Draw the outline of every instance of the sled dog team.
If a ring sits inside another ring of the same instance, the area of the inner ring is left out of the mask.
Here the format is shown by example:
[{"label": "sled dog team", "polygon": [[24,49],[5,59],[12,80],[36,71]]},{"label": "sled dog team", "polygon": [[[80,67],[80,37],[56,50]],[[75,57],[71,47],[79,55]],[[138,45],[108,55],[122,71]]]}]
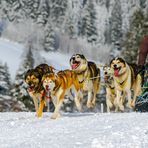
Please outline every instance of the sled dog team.
[{"label": "sled dog team", "polygon": [[[34,69],[28,70],[25,75],[25,81],[28,86],[28,93],[32,98],[35,106],[37,118],[42,116],[43,109],[46,102],[47,98],[51,97],[51,99],[55,107],[55,109],[51,117],[53,120],[60,116],[59,112],[61,105],[63,102],[65,93],[71,88],[74,88],[74,100],[78,111],[81,111],[81,102],[83,98],[83,92],[86,91],[88,92],[87,104],[86,104],[88,108],[94,108],[96,100],[96,95],[100,88],[100,70],[95,63],[87,60],[84,55],[78,54],[74,54],[70,59],[70,64],[71,70],[66,70],[60,71],[56,73],[54,68],[45,64],[41,64]],[[124,111],[125,101],[127,97],[128,103],[128,107],[132,109],[135,105],[136,97],[140,95],[141,91],[141,83],[142,79],[140,74],[138,74],[137,69],[137,65],[127,63],[121,58],[118,57],[111,60],[110,65],[103,67],[105,87],[106,89],[106,100],[107,110],[109,113],[112,108],[116,111]],[[134,96],[132,99],[132,91],[133,90]]]}]

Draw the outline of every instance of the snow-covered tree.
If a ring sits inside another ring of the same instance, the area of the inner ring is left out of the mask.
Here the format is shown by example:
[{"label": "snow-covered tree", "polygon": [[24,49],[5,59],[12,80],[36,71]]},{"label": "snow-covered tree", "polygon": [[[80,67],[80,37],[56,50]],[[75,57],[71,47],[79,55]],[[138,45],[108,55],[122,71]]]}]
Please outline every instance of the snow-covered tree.
[{"label": "snow-covered tree", "polygon": [[68,5],[68,0],[51,0],[51,4],[50,8],[51,6],[50,15],[51,17],[53,22],[56,26],[61,27],[61,26],[64,22],[66,11],[66,10],[68,6],[67,3]]},{"label": "snow-covered tree", "polygon": [[44,39],[44,43],[43,44],[45,51],[55,51],[55,34],[52,24],[50,22],[49,20],[45,27],[44,32],[44,36],[45,34]]},{"label": "snow-covered tree", "polygon": [[1,62],[0,65],[0,94],[2,95],[6,95],[10,96],[11,83],[10,76],[7,64],[5,62],[4,66]]},{"label": "snow-covered tree", "polygon": [[81,20],[79,22],[79,33],[82,37],[86,37],[88,42],[92,43],[96,43],[97,41],[97,34],[96,19],[96,13],[94,1],[87,1],[87,3],[86,3],[83,11],[82,12]]},{"label": "snow-covered tree", "polygon": [[25,104],[26,108],[30,110],[34,110],[33,102],[29,95],[27,91],[27,87],[24,80],[25,73],[26,73],[28,69],[32,69],[34,65],[34,61],[32,51],[31,46],[30,46],[22,62],[22,63],[19,68],[17,72],[14,84],[12,91],[12,93],[13,97],[22,102]]},{"label": "snow-covered tree", "polygon": [[81,17],[81,2],[78,0],[71,0],[73,1],[68,1],[68,6],[66,16],[65,27],[64,25],[65,29],[65,33],[69,35],[70,38],[77,38],[78,36],[78,23]]},{"label": "snow-covered tree", "polygon": [[119,0],[115,0],[115,3],[112,11],[110,20],[111,30],[111,41],[113,45],[114,50],[121,50],[121,46],[122,34],[122,21],[121,6],[121,1]]},{"label": "snow-covered tree", "polygon": [[142,9],[145,9],[146,7],[146,0],[139,0],[139,4]]},{"label": "snow-covered tree", "polygon": [[47,23],[49,14],[50,12],[50,7],[48,1],[49,0],[41,0],[40,3],[40,7],[39,5],[38,12],[37,23],[43,26]]},{"label": "snow-covered tree", "polygon": [[68,34],[70,38],[76,38],[78,34],[77,24],[78,26],[77,22],[78,23],[76,19],[75,20],[74,15],[72,12],[70,15],[69,13],[67,20],[66,18],[65,28],[65,32]]},{"label": "snow-covered tree", "polygon": [[138,50],[140,45],[140,42],[144,36],[148,34],[148,16],[146,15],[144,15],[143,11],[140,9],[136,11],[133,15],[131,19],[130,26],[129,30],[126,35],[123,42],[123,49],[122,54],[125,59],[129,62],[132,63],[136,63],[138,54]]}]

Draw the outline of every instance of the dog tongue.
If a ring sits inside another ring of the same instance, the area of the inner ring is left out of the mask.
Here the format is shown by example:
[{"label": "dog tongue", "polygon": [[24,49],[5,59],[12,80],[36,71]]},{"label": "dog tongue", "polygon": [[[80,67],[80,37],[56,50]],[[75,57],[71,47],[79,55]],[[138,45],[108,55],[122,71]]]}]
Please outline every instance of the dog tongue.
[{"label": "dog tongue", "polygon": [[72,64],[72,69],[75,69],[77,66],[77,64]]},{"label": "dog tongue", "polygon": [[117,77],[119,74],[119,69],[115,69],[114,71],[114,75]]},{"label": "dog tongue", "polygon": [[32,91],[32,87],[28,87],[28,91],[31,92]]}]

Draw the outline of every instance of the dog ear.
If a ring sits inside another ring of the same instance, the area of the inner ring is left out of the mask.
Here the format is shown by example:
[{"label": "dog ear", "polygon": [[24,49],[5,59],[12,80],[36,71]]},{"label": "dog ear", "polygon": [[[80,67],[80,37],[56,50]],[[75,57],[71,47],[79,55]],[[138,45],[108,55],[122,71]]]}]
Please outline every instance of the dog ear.
[{"label": "dog ear", "polygon": [[29,69],[25,74],[24,79],[26,79],[29,73],[30,71],[31,73],[31,69]]},{"label": "dog ear", "polygon": [[58,78],[58,74],[56,73],[54,73],[55,77]]},{"label": "dog ear", "polygon": [[83,54],[79,54],[79,55],[81,58],[86,60],[85,56]]},{"label": "dog ear", "polygon": [[111,68],[111,63],[116,59],[114,58],[110,61],[109,65]]},{"label": "dog ear", "polygon": [[45,75],[43,75],[41,81],[42,83],[44,81],[45,77]]},{"label": "dog ear", "polygon": [[53,66],[49,66],[49,71],[54,73],[55,69],[56,70]]}]

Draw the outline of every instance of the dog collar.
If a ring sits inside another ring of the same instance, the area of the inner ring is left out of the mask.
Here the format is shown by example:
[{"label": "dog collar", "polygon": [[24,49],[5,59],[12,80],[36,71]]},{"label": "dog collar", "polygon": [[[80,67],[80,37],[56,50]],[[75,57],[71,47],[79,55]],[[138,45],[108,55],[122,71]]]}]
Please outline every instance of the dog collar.
[{"label": "dog collar", "polygon": [[77,72],[78,75],[80,75],[86,72],[87,68],[86,69],[80,72]]},{"label": "dog collar", "polygon": [[41,97],[45,97],[47,101],[48,100],[51,100],[51,96],[49,95],[48,97],[44,91],[43,93],[39,93],[43,96]]}]

